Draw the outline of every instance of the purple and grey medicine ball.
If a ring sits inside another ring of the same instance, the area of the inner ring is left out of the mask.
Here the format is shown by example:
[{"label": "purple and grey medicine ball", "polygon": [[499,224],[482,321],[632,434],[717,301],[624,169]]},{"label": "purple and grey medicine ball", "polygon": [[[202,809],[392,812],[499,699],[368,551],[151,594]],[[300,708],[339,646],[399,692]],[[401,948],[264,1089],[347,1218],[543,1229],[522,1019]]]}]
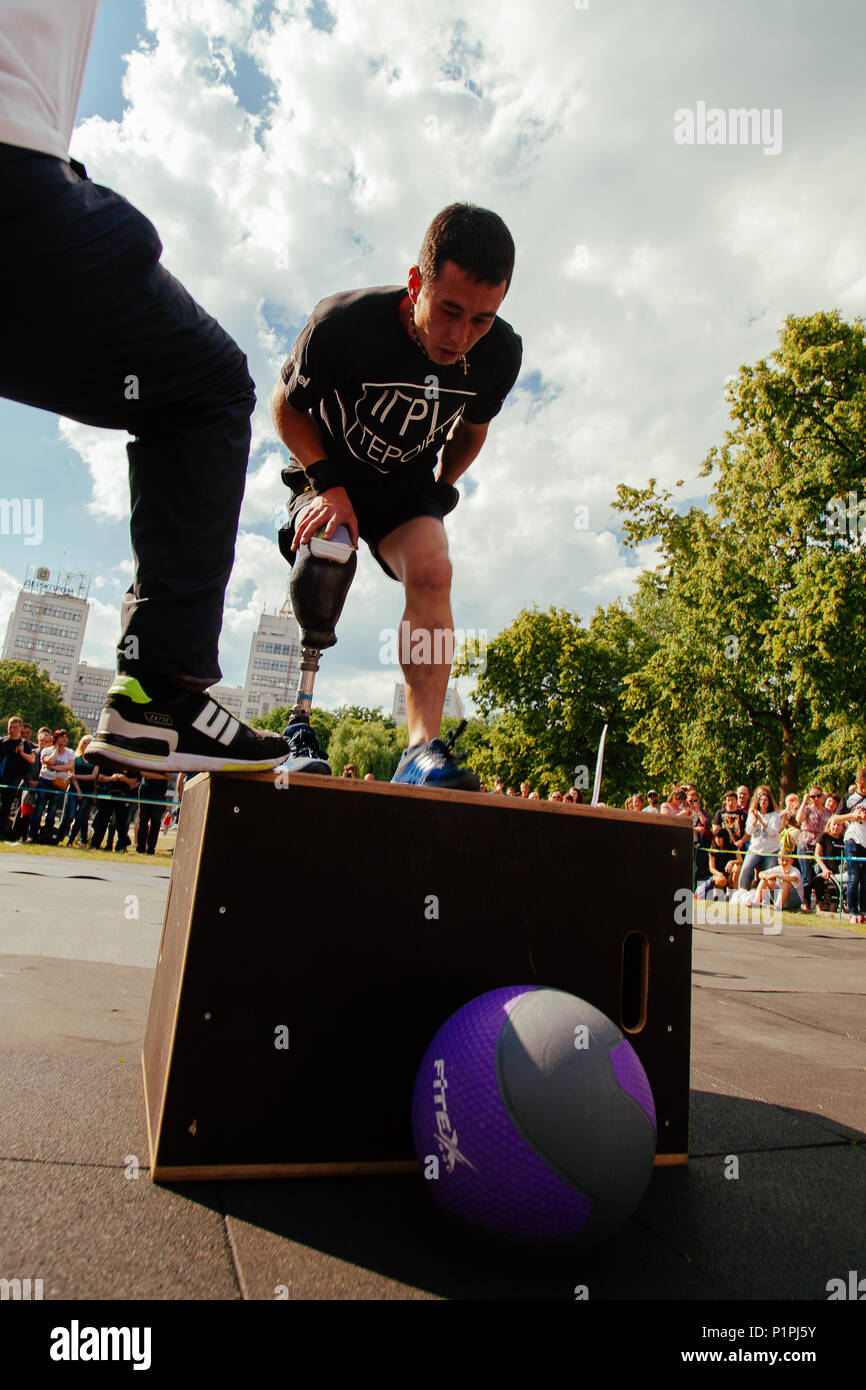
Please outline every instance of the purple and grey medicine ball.
[{"label": "purple and grey medicine ball", "polygon": [[421,1063],[414,1090],[412,1123],[415,1149],[430,1192],[440,1207],[470,1232],[529,1252],[590,1249],[618,1229],[638,1207],[652,1174],[656,1145],[656,1114],[650,1086],[638,1057],[617,1026],[591,1004],[558,989],[517,986],[494,990],[465,1005],[440,1028]]}]

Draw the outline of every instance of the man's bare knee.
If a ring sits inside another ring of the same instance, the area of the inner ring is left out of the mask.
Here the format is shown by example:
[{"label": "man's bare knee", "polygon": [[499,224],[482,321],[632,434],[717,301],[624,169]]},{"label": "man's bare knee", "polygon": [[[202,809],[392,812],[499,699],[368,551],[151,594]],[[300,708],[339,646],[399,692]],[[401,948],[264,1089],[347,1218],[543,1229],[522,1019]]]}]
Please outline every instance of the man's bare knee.
[{"label": "man's bare knee", "polygon": [[452,578],[452,567],[448,554],[434,553],[415,558],[407,567],[405,582],[407,594],[430,595],[446,595],[450,593]]}]

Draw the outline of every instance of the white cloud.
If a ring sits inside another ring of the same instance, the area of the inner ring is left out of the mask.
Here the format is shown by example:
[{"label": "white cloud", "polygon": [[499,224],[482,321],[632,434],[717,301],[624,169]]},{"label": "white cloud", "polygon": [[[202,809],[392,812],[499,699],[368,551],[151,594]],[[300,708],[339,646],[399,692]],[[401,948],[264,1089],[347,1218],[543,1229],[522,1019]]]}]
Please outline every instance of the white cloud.
[{"label": "white cloud", "polygon": [[91,475],[92,487],[89,509],[92,514],[107,521],[118,521],[128,517],[130,509],[128,479],[128,461],[125,445],[129,437],[124,432],[100,430],[62,417],[58,426],[60,435],[67,445],[80,455]]},{"label": "white cloud", "polygon": [[[519,249],[515,279],[503,312],[525,339],[524,383],[494,425],[469,478],[477,485],[449,519],[456,622],[495,631],[527,604],[566,603],[588,617],[596,603],[629,591],[640,562],[616,543],[615,485],[692,478],[727,426],[722,384],[739,365],[772,351],[785,314],[838,306],[850,316],[862,309],[865,215],[856,122],[839,118],[859,100],[859,75],[846,61],[851,38],[829,36],[818,13],[789,32],[782,52],[770,19],[739,0],[717,7],[590,6],[516,3],[409,0],[329,0],[333,31],[314,29],[304,4],[281,5],[266,22],[255,0],[148,0],[149,44],[128,58],[123,121],[87,120],[76,131],[74,147],[96,180],[114,187],[153,219],[165,246],[163,262],[228,329],[248,354],[259,397],[237,560],[227,601],[222,660],[231,680],[243,680],[248,644],[263,604],[280,607],[290,574],[274,543],[274,517],[287,495],[278,477],[286,452],[274,437],[267,402],[281,361],[314,302],[339,288],[399,282],[415,259],[426,223],[444,203],[463,198],[496,208],[510,225]],[[346,688],[380,688],[375,635],[400,617],[401,591],[382,576],[362,545],[359,570],[321,690],[345,674]],[[723,105],[785,106],[785,148],[773,161],[752,149],[682,148],[672,141],[673,112],[701,98]],[[114,521],[128,511],[124,437],[65,423],[61,431],[91,470],[91,510]],[[241,60],[253,60],[273,96],[256,115],[244,110]],[[816,74],[813,56],[816,34],[837,57]],[[592,543],[574,529],[574,506],[587,507]]]}]

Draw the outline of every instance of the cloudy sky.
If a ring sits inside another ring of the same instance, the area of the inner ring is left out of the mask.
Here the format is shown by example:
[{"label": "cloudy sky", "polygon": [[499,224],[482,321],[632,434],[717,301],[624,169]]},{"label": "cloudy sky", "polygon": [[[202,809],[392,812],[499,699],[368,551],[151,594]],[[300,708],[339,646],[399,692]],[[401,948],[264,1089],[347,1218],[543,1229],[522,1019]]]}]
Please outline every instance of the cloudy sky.
[{"label": "cloudy sky", "polygon": [[[315,302],[341,289],[405,282],[427,225],[441,206],[460,199],[493,208],[507,221],[517,245],[517,267],[502,314],[524,338],[523,374],[461,487],[462,501],[447,523],[454,565],[454,623],[493,636],[525,606],[566,606],[588,619],[596,606],[628,594],[650,555],[625,551],[611,505],[617,483],[686,480],[685,501],[707,495],[699,464],[726,431],[725,378],[772,351],[785,316],[837,308],[849,319],[863,313],[866,294],[863,61],[866,15],[858,0],[728,0],[471,0],[236,0],[103,0],[71,149],[93,179],[122,193],[155,223],[164,245],[163,261],[246,351],[259,396],[246,494],[220,649],[224,680],[241,684],[258,615],[283,604],[289,572],[274,542],[285,451],[273,432],[267,402],[280,365]],[[29,563],[89,573],[93,606],[82,656],[92,664],[113,665],[120,596],[131,580],[125,435],[98,431],[0,400],[0,497],[44,498],[42,543],[0,535],[0,634]],[[316,698],[330,708],[345,700],[390,706],[396,670],[380,661],[382,631],[400,623],[403,595],[362,546],[358,571],[339,629],[339,646],[324,658]],[[728,115],[742,107],[763,115],[743,126]],[[46,364],[51,360],[51,324],[45,323]]]}]

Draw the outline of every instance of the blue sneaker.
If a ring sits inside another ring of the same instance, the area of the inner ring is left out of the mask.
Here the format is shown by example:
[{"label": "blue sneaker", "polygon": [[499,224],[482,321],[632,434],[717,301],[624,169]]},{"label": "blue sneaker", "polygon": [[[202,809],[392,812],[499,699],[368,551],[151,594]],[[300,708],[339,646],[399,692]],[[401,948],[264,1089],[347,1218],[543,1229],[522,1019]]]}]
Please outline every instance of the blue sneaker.
[{"label": "blue sneaker", "polygon": [[452,754],[457,739],[465,726],[465,721],[443,741],[438,738],[415,745],[404,752],[391,781],[395,783],[407,785],[421,785],[437,789],[454,789],[470,791],[479,791],[481,779],[470,769],[460,767]]},{"label": "blue sneaker", "polygon": [[331,775],[331,768],[325,760],[312,728],[306,719],[300,719],[286,727],[283,733],[283,737],[289,745],[290,755],[287,761],[281,764],[279,771],[302,773],[313,773],[321,775]]}]

